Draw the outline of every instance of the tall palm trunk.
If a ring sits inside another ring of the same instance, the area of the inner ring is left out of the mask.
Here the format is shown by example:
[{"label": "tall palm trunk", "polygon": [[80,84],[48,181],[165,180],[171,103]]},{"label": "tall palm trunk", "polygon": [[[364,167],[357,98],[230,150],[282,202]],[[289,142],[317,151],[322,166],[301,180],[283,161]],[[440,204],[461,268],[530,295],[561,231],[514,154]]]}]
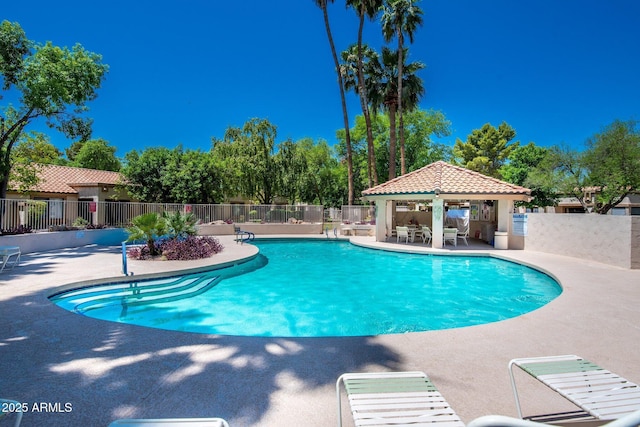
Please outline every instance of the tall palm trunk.
[{"label": "tall palm trunk", "polygon": [[360,12],[360,18],[358,34],[358,40],[357,44],[358,48],[358,79],[359,95],[361,106],[365,120],[367,137],[368,159],[368,166],[369,186],[370,188],[378,184],[374,142],[372,130],[372,125],[369,110],[364,80],[362,46],[362,38],[364,23],[366,9],[365,8],[365,2],[362,2]]},{"label": "tall palm trunk", "polygon": [[343,115],[343,119],[345,132],[346,157],[348,172],[348,205],[352,205],[354,198],[354,191],[352,151],[349,122],[343,79],[337,54],[330,27],[327,8],[327,0],[320,0],[324,18],[325,26],[336,70],[338,77]]},{"label": "tall palm trunk", "polygon": [[403,114],[401,109],[399,106],[398,113],[398,124],[399,134],[400,146],[401,168],[401,175],[406,174],[406,155],[405,146],[404,129],[404,125]]},{"label": "tall palm trunk", "polygon": [[389,180],[390,180],[396,177],[396,139],[397,141],[396,132],[396,107],[395,100],[390,103],[388,110],[389,114],[389,156]]},{"label": "tall palm trunk", "polygon": [[403,32],[399,26],[398,33],[398,81],[397,86],[398,90],[397,99],[397,112],[400,124],[399,130],[400,142],[401,171],[401,175],[406,174],[405,146],[404,133],[403,111],[402,106],[403,90],[402,86],[403,80]]}]

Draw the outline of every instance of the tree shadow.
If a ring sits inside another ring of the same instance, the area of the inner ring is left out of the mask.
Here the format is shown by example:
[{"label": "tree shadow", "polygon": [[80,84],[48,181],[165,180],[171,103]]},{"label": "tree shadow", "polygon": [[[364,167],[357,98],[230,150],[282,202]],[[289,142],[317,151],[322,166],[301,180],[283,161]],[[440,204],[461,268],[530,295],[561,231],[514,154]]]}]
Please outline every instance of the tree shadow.
[{"label": "tree shadow", "polygon": [[[222,336],[175,332],[103,321],[68,312],[52,304],[40,294],[20,296],[0,302],[0,358],[2,365],[0,379],[0,396],[28,403],[31,409],[24,417],[25,426],[106,426],[115,418],[148,417],[223,417],[235,425],[257,425],[270,408],[274,394],[304,392],[334,384],[340,373],[370,369],[396,369],[401,362],[398,354],[369,337],[317,338],[271,338]],[[38,411],[31,410],[41,402],[49,403],[48,410]],[[67,403],[71,404],[71,411],[65,411]],[[81,252],[67,255],[82,256]]]},{"label": "tree shadow", "polygon": [[112,246],[92,245],[88,245],[80,247],[60,249],[55,251],[55,256],[52,256],[52,251],[40,252],[35,252],[21,255],[20,265],[5,269],[0,275],[0,282],[32,276],[41,276],[51,273],[55,267],[72,259],[84,258],[92,256],[96,254],[117,254],[121,253],[121,248]]}]

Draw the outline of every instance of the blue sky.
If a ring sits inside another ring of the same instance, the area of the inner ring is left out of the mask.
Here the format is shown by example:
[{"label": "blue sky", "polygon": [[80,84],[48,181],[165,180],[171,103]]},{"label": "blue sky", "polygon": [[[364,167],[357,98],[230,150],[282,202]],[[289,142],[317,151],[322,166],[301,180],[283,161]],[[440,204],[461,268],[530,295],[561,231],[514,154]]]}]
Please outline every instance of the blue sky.
[{"label": "blue sky", "polygon": [[[122,157],[129,149],[161,146],[209,150],[212,136],[221,137],[228,126],[240,126],[252,117],[267,118],[278,127],[278,141],[308,137],[335,142],[335,132],[343,125],[339,94],[321,12],[313,0],[292,0],[227,2],[210,0],[154,1],[147,0],[99,2],[33,0],[26,6],[13,1],[3,5],[0,19],[19,22],[31,40],[72,47],[76,42],[101,55],[111,68],[96,100],[90,103],[95,137],[105,138]],[[420,107],[441,110],[452,123],[453,134],[442,141],[451,144],[484,124],[506,122],[515,128],[518,141],[546,146],[565,143],[583,150],[585,140],[616,119],[640,119],[640,0],[540,0],[536,1],[490,0],[422,0],[425,24],[415,35],[415,42],[410,48],[410,60],[424,62],[428,67],[420,73],[427,90]],[[328,7],[337,49],[341,51],[357,40],[357,18],[338,0]],[[383,44],[378,24],[366,23],[365,41],[379,50]],[[354,95],[348,100],[351,123],[361,111]],[[52,141],[62,149],[71,143],[52,131]]]}]

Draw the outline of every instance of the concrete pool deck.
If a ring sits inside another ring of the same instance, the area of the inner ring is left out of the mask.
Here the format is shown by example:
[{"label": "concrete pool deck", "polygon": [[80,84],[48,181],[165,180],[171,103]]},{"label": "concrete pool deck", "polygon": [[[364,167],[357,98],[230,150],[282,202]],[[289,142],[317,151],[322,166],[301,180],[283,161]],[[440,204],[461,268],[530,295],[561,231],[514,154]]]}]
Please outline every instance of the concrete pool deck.
[{"label": "concrete pool deck", "polygon": [[[450,330],[365,337],[325,338],[254,338],[184,333],[106,322],[70,313],[50,303],[47,297],[54,289],[70,283],[108,277],[122,277],[120,248],[95,246],[23,255],[21,265],[0,274],[0,397],[26,402],[30,408],[23,418],[23,426],[107,426],[113,419],[144,417],[223,417],[233,426],[324,426],[336,424],[335,380],[344,372],[395,370],[424,370],[465,422],[486,414],[517,415],[507,370],[508,360],[518,357],[569,354],[578,354],[636,383],[640,382],[640,356],[636,348],[640,339],[640,270],[628,270],[568,257],[525,251],[496,251],[483,244],[470,244],[473,253],[492,253],[542,268],[559,280],[565,290],[560,297],[538,310],[513,319],[485,325]],[[234,244],[231,236],[220,236],[226,250],[207,261],[189,262],[129,261],[129,270],[137,275],[163,270],[167,271],[214,262],[227,262],[255,254],[254,246]],[[573,409],[559,396],[527,377],[518,375],[524,414],[529,415]],[[372,237],[352,237],[354,243],[380,248],[399,248],[425,252],[424,246],[374,242]],[[469,248],[460,245],[455,251],[444,249],[441,253],[464,252]],[[345,405],[344,426],[353,425]],[[305,273],[291,266],[293,276]]]}]

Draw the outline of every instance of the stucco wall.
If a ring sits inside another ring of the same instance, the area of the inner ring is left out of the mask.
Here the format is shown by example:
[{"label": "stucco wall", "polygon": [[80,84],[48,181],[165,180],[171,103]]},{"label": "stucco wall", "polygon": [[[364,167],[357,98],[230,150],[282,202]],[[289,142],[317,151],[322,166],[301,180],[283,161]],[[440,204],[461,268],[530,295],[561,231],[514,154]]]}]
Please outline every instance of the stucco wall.
[{"label": "stucco wall", "polygon": [[587,214],[540,214],[528,214],[528,230],[524,245],[526,250],[530,250],[569,256],[600,262],[625,268],[640,269],[640,217]]},{"label": "stucco wall", "polygon": [[84,246],[92,244],[103,245],[118,245],[123,241],[127,239],[127,235],[124,229],[117,228],[113,229],[80,230],[53,232],[31,233],[18,235],[0,236],[0,246],[19,246],[22,253],[26,253],[55,250],[59,249]]}]

